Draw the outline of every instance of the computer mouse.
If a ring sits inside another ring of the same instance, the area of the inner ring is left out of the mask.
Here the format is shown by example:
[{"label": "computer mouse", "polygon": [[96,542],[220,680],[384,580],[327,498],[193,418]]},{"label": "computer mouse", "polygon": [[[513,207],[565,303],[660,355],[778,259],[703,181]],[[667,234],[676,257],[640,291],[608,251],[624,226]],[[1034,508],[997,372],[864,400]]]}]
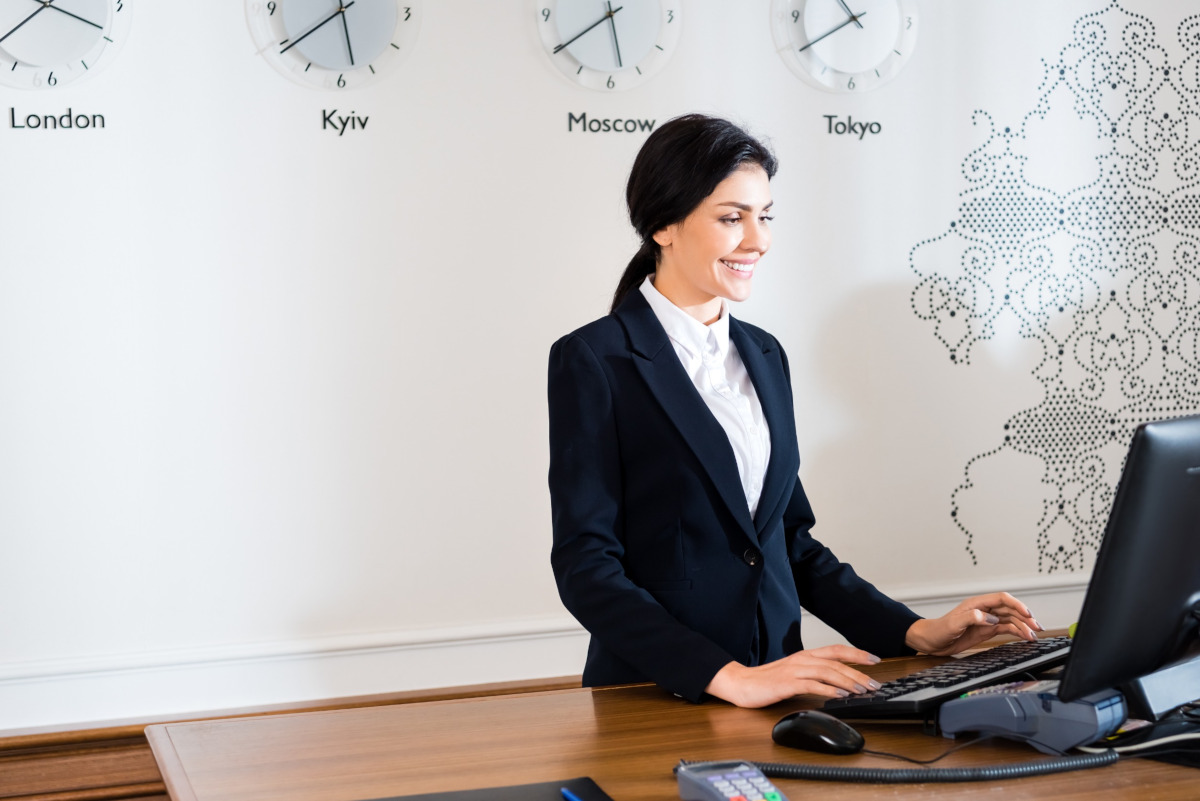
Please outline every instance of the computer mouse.
[{"label": "computer mouse", "polygon": [[778,744],[788,747],[830,754],[846,755],[859,752],[864,747],[864,737],[848,724],[828,714],[813,710],[802,710],[785,715],[773,728],[772,739]]}]

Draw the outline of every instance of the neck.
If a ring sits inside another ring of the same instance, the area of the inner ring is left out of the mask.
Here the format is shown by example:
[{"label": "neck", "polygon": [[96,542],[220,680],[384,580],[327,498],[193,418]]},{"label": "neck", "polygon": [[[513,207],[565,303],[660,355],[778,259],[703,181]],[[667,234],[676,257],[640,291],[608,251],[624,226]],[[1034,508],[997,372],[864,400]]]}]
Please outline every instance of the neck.
[{"label": "neck", "polygon": [[673,304],[704,325],[711,325],[719,319],[722,306],[722,298],[703,293],[690,286],[671,281],[669,274],[665,275],[659,272],[653,280],[654,287]]}]

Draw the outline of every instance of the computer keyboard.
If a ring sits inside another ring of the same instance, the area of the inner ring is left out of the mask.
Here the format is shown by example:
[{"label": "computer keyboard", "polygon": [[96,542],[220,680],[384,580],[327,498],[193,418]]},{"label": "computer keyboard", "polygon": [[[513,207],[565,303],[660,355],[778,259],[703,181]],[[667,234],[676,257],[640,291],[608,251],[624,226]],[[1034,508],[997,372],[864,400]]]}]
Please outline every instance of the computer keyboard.
[{"label": "computer keyboard", "polygon": [[893,680],[874,692],[829,700],[823,705],[823,711],[841,718],[924,717],[935,710],[943,703],[967,692],[1000,682],[1027,671],[1048,669],[1064,662],[1069,652],[1071,638],[1064,636],[1041,639],[1035,642],[1019,641],[1007,643]]}]

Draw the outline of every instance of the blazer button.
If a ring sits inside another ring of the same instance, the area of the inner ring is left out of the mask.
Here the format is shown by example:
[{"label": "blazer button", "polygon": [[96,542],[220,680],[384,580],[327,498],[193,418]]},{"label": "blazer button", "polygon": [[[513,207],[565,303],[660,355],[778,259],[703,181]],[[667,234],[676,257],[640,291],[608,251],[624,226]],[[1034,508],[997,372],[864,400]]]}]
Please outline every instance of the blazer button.
[{"label": "blazer button", "polygon": [[757,566],[762,560],[762,556],[757,550],[750,548],[744,552],[743,557],[746,563],[751,566]]}]

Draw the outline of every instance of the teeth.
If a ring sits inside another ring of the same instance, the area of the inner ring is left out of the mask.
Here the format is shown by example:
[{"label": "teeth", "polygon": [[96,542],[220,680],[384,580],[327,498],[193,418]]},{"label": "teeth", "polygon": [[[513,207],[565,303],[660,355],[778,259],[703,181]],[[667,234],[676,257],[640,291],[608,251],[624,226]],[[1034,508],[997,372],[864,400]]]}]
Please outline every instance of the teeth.
[{"label": "teeth", "polygon": [[723,260],[722,263],[726,266],[736,271],[743,272],[750,272],[754,269],[754,264],[741,264],[733,263]]}]

